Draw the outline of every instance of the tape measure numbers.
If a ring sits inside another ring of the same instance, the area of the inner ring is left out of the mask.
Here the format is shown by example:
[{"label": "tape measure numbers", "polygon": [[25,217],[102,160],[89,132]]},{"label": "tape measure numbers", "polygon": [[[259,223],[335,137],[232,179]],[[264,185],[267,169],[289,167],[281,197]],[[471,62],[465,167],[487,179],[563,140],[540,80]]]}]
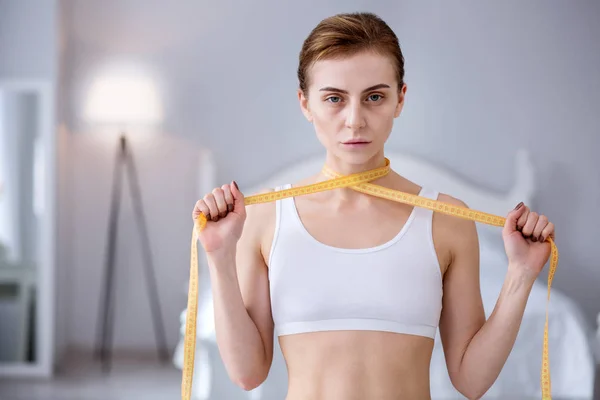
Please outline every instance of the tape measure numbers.
[{"label": "tape measure numbers", "polygon": [[[322,172],[331,179],[313,184],[277,191],[245,197],[244,202],[248,205],[270,202],[290,197],[295,197],[340,188],[348,187],[363,193],[446,214],[490,225],[501,227],[505,226],[506,218],[410,194],[376,185],[369,182],[388,174],[390,170],[390,161],[386,158],[385,166],[368,171],[349,175],[340,175],[325,166]],[[182,379],[182,400],[191,400],[191,394],[196,344],[196,325],[198,301],[198,257],[197,246],[198,240],[196,227],[200,232],[207,225],[206,217],[201,213],[196,221],[192,236],[191,249],[190,275],[184,346],[184,361]],[[541,380],[542,400],[551,400],[551,383],[548,350],[548,306],[553,278],[558,265],[559,253],[554,241],[550,237],[546,239],[551,245],[550,267],[548,275],[548,288],[545,326],[544,330],[542,354]]]}]

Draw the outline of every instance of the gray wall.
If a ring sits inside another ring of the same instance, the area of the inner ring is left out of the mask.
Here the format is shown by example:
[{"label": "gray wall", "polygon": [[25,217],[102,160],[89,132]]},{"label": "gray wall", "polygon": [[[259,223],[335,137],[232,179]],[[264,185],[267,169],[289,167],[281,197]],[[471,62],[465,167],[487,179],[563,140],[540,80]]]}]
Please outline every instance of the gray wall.
[{"label": "gray wall", "polygon": [[[295,97],[297,57],[303,39],[320,19],[341,11],[370,10],[379,13],[398,33],[406,60],[408,90],[405,111],[395,126],[388,147],[420,155],[492,190],[503,191],[511,187],[513,160],[517,147],[529,148],[539,177],[535,209],[555,221],[561,258],[554,285],[578,301],[592,324],[594,315],[600,311],[600,276],[597,247],[600,194],[599,174],[600,78],[600,3],[592,1],[502,2],[380,2],[352,1],[170,2],[122,0],[97,2],[62,2],[66,45],[63,70],[66,85],[63,140],[69,155],[63,209],[69,210],[69,226],[61,235],[61,256],[69,272],[67,289],[68,340],[73,346],[89,348],[93,340],[109,198],[111,163],[115,142],[90,131],[80,118],[86,85],[98,65],[113,60],[132,58],[152,66],[162,79],[167,119],[163,136],[136,140],[134,149],[140,160],[151,238],[154,243],[170,343],[176,344],[179,311],[185,307],[185,282],[188,272],[190,224],[188,220],[195,194],[193,178],[198,149],[204,144],[215,151],[221,183],[235,179],[244,186],[251,185],[289,162],[322,151],[309,124],[302,117]],[[148,348],[154,346],[137,239],[131,227],[131,210],[123,210],[120,277],[116,348]]]},{"label": "gray wall", "polygon": [[56,22],[57,2],[53,0],[0,0],[0,78],[5,79],[13,78],[24,79],[54,78],[56,71]]}]

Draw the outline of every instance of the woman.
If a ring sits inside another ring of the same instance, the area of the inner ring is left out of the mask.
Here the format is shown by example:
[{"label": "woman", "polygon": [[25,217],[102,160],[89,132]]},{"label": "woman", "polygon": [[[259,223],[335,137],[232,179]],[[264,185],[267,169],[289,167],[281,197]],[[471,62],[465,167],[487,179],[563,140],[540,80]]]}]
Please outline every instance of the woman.
[{"label": "woman", "polygon": [[[532,285],[551,254],[547,237],[554,237],[554,227],[545,216],[533,212],[521,203],[508,214],[503,236],[509,263],[504,284],[492,316],[486,321],[480,293],[478,239],[474,222],[382,199],[344,188],[244,208],[244,197],[234,182],[215,189],[195,204],[193,219],[203,212],[211,221],[198,237],[208,257],[214,300],[217,343],[230,378],[247,391],[260,385],[269,373],[273,352],[273,337],[276,332],[289,373],[287,400],[326,399],[430,399],[429,368],[437,327],[440,333],[451,381],[458,390],[469,399],[480,398],[496,380],[513,346]],[[404,104],[407,86],[404,82],[404,60],[395,34],[379,17],[368,13],[336,15],[321,22],[307,38],[300,53],[298,98],[303,113],[312,124],[326,152],[325,165],[340,174],[349,174],[384,166],[384,145]],[[372,183],[465,207],[463,201],[412,182],[393,171]],[[299,186],[330,179],[321,173],[293,184]]]}]

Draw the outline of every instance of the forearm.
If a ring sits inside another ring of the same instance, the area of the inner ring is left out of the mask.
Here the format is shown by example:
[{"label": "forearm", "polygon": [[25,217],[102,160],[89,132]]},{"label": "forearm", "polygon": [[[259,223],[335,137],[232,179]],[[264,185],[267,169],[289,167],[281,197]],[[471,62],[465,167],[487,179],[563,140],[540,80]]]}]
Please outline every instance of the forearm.
[{"label": "forearm", "polygon": [[518,268],[509,267],[505,280],[495,307],[489,318],[468,344],[461,363],[459,372],[461,384],[470,397],[479,398],[491,387],[500,373],[514,345],[522,320],[528,298],[533,284],[533,280],[517,272]]},{"label": "forearm", "polygon": [[248,386],[257,385],[266,375],[268,370],[264,344],[258,329],[248,312],[243,301],[237,275],[235,263],[235,251],[227,255],[208,259],[213,296],[215,319],[215,325],[217,344],[222,358],[231,379],[241,386]]}]

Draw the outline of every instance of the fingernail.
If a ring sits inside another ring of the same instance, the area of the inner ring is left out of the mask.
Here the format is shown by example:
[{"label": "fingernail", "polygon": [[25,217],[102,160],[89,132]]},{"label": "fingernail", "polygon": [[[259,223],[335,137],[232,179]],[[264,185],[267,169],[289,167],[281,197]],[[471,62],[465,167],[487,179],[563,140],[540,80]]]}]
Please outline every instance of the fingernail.
[{"label": "fingernail", "polygon": [[228,212],[232,212],[234,208],[234,205],[232,204],[227,204]]},{"label": "fingernail", "polygon": [[237,190],[238,189],[239,191],[239,188],[236,182],[234,180],[233,183]]},{"label": "fingernail", "polygon": [[515,210],[517,210],[521,208],[524,204],[525,203],[521,202],[515,207]]},{"label": "fingernail", "polygon": [[211,216],[209,212],[207,215],[206,213],[206,220],[208,220],[206,221],[211,220]]},{"label": "fingernail", "polygon": [[532,237],[531,239],[533,242],[537,242],[538,239],[536,237]]},{"label": "fingernail", "polygon": [[218,216],[214,216],[212,219],[213,222],[216,222],[220,219],[219,218]]},{"label": "fingernail", "polygon": [[545,242],[546,239],[545,238],[543,235],[540,235],[539,240],[541,242]]},{"label": "fingernail", "polygon": [[224,212],[220,212],[219,215],[220,218],[224,218],[227,214],[227,213],[225,210]]}]

